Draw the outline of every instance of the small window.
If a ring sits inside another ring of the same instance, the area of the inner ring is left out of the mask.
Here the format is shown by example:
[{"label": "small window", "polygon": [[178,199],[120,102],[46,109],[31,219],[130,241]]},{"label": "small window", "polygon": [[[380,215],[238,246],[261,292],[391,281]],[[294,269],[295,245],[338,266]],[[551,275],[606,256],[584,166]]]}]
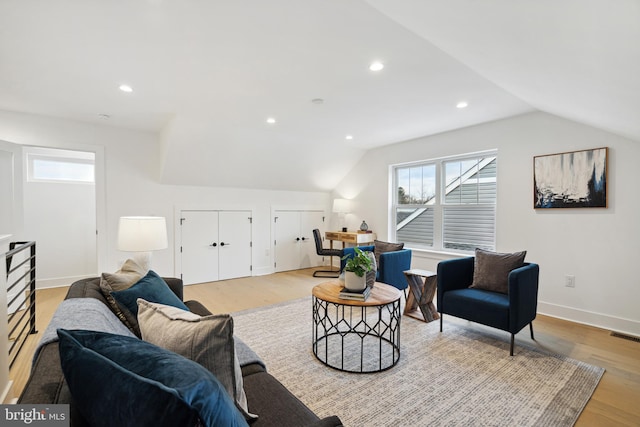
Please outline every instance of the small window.
[{"label": "small window", "polygon": [[28,175],[29,181],[35,182],[39,181],[48,182],[62,182],[95,183],[95,162],[93,153],[75,152],[71,152],[63,150],[50,150],[52,154],[40,154],[30,153],[27,155],[28,167]]}]

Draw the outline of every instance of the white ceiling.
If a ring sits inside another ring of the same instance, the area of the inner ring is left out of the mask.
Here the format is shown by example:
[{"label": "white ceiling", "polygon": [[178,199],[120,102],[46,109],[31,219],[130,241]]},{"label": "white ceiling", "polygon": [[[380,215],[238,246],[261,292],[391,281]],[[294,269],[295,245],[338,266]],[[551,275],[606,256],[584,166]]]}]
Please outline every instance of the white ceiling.
[{"label": "white ceiling", "polygon": [[[595,126],[640,141],[640,122],[637,118],[640,88],[640,0],[441,0],[274,0],[268,1],[220,0],[1,0],[0,5],[0,109],[44,115],[158,133],[163,149],[163,183],[296,190],[327,190],[336,185],[368,148],[538,110]],[[377,59],[386,65],[381,72],[370,72],[367,65]],[[135,90],[128,95],[117,89],[124,82]],[[462,99],[470,104],[465,110],[455,108]],[[276,124],[266,124],[267,117],[276,117]],[[322,97],[324,104],[310,102]]]}]

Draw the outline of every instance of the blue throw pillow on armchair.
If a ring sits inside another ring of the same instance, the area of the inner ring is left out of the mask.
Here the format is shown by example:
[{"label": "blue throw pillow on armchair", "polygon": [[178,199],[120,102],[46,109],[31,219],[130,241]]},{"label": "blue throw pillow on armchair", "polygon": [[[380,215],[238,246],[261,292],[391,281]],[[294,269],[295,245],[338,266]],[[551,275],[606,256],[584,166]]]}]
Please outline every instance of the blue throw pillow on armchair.
[{"label": "blue throw pillow on armchair", "polygon": [[199,420],[206,426],[247,426],[245,419],[215,376],[202,366],[177,354],[135,338],[93,331],[58,329],[60,358],[65,378],[79,411],[92,426],[196,426]]}]

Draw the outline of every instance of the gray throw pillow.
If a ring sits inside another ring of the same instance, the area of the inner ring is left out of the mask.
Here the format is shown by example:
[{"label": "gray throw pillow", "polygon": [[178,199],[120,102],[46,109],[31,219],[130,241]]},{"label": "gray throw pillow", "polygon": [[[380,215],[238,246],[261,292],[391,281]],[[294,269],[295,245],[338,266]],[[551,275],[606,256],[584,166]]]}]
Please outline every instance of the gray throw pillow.
[{"label": "gray throw pillow", "polygon": [[216,376],[248,420],[257,417],[249,413],[240,364],[235,352],[235,346],[233,336],[233,319],[229,314],[202,316],[175,307],[138,299],[138,321],[142,339],[153,344],[181,355],[200,364]]},{"label": "gray throw pillow", "polygon": [[480,249],[476,249],[475,253],[473,283],[470,287],[480,289],[507,294],[508,292],[508,276],[511,271],[524,265],[524,259],[526,255],[526,251],[511,253],[500,253],[487,251]]},{"label": "gray throw pillow", "polygon": [[381,253],[398,251],[403,249],[405,243],[395,243],[387,242],[376,240],[374,240],[374,252],[376,260],[376,265],[380,267],[380,255]]},{"label": "gray throw pillow", "polygon": [[148,270],[137,264],[132,258],[125,261],[120,269],[114,273],[102,273],[101,276],[105,283],[110,288],[109,292],[127,289],[140,280],[144,276],[147,274]]}]

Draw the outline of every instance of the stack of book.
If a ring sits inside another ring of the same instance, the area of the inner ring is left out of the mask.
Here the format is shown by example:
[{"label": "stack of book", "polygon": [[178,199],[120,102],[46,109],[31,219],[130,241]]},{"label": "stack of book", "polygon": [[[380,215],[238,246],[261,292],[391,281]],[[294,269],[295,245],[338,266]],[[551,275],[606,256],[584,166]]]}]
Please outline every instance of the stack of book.
[{"label": "stack of book", "polygon": [[355,291],[347,290],[346,288],[342,288],[339,295],[339,298],[353,300],[364,301],[368,298],[371,292],[371,289],[368,285],[364,290],[360,291]]}]

